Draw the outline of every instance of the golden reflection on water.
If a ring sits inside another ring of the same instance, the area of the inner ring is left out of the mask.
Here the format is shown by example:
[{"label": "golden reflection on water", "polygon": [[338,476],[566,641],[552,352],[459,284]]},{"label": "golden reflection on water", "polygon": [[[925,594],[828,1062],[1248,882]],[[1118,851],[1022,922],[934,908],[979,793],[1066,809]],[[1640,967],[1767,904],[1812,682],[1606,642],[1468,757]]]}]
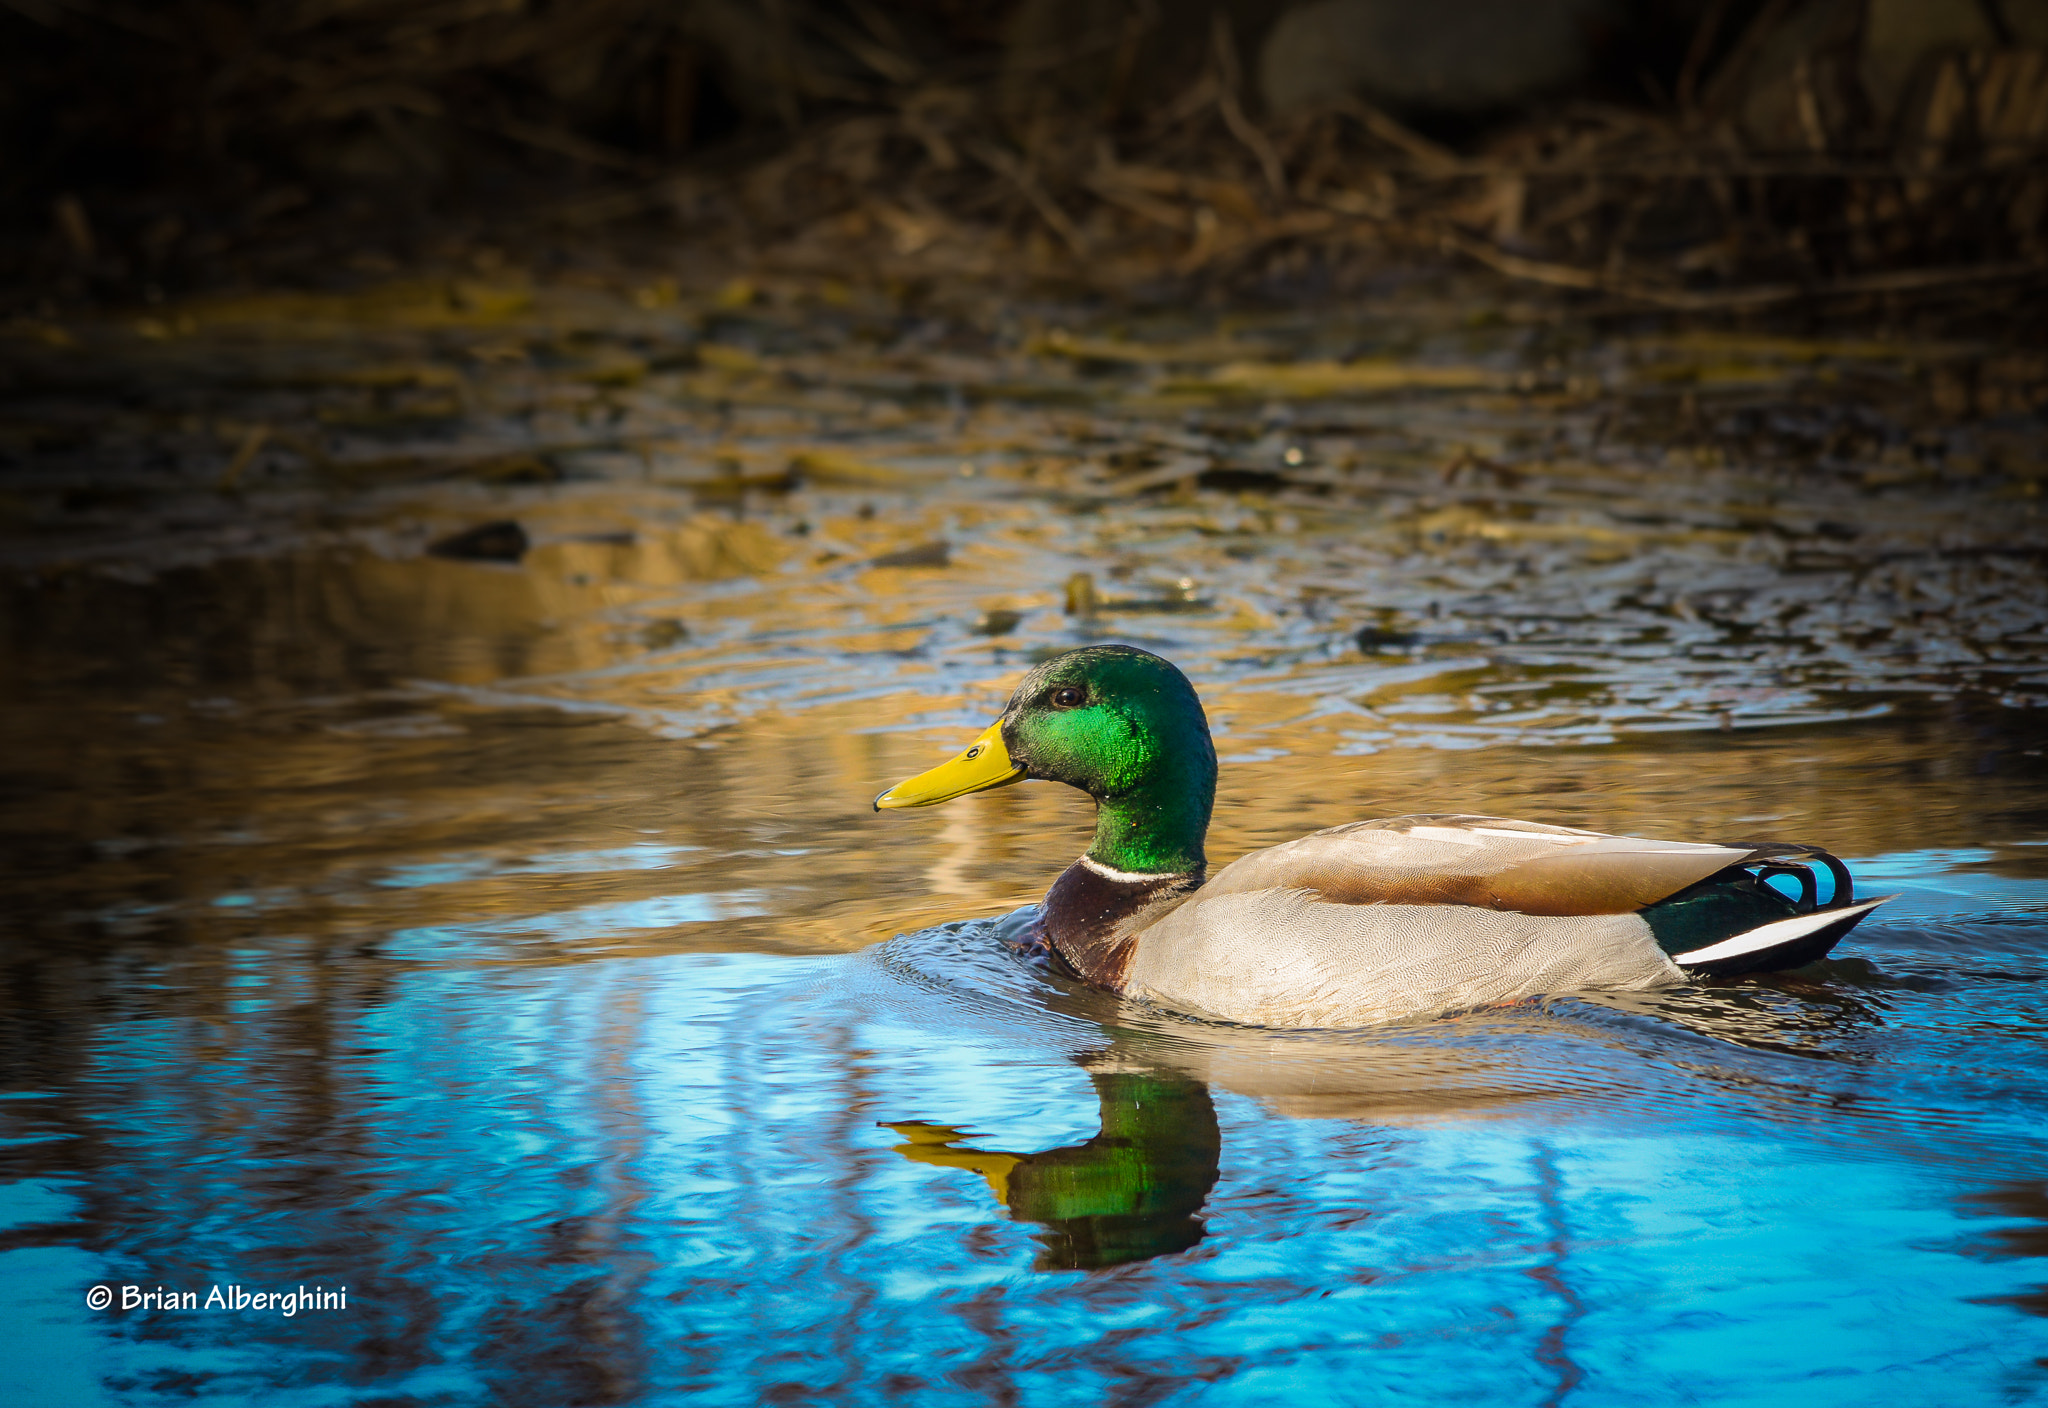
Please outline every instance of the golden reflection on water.
[{"label": "golden reflection on water", "polygon": [[[899,505],[892,515],[753,518],[686,510],[641,490],[579,492],[519,506],[536,545],[519,565],[449,561],[418,551],[441,527],[422,513],[370,541],[166,569],[144,583],[72,571],[14,583],[9,598],[4,718],[14,782],[3,805],[15,883],[40,900],[32,928],[84,921],[122,931],[171,926],[194,938],[251,931],[446,930],[418,950],[528,958],[704,945],[836,950],[941,920],[1029,903],[1085,842],[1088,802],[1047,784],[971,798],[935,814],[871,815],[866,799],[971,738],[1038,654],[1093,639],[1134,639],[1184,662],[1206,698],[1223,762],[1211,861],[1359,817],[1433,811],[1497,813],[1635,834],[1806,839],[1851,855],[2026,842],[2042,831],[2040,712],[1955,678],[1950,692],[1854,694],[1782,682],[1798,655],[1694,659],[1695,685],[1658,674],[1686,654],[1636,629],[1576,649],[1520,644],[1472,612],[1433,640],[1426,613],[1353,644],[1356,611],[1336,609],[1286,539],[1168,540],[1172,560],[1269,575],[1202,611],[1069,617],[1057,586],[1077,558],[1033,543],[1062,519],[1039,499]],[[944,567],[867,568],[876,555],[951,537]],[[1600,593],[1598,562],[1555,568]],[[1020,618],[1004,635],[977,633],[998,606]],[[1501,715],[1493,690],[1550,703]],[[2039,868],[2035,852],[2006,848],[1989,864]],[[1109,602],[1146,599],[1137,569]]]},{"label": "golden reflection on water", "polygon": [[[358,719],[205,717],[141,726],[115,709],[70,716],[35,763],[67,784],[10,800],[4,825],[21,839],[16,882],[47,905],[72,909],[131,892],[193,938],[262,929],[366,931],[461,925],[503,956],[739,945],[822,951],[851,948],[928,923],[1029,904],[1087,842],[1093,807],[1081,794],[1040,783],[968,799],[931,813],[874,815],[867,799],[971,735],[926,729],[877,734],[874,702],[764,715],[700,741],[669,741],[618,719],[478,706],[459,698],[378,710]],[[1333,760],[1313,729],[1274,730],[1287,755],[1224,768],[1209,846],[1212,862],[1361,816],[1468,810],[1655,836],[1806,838],[1851,855],[1990,845],[1995,868],[2039,871],[2038,848],[1998,846],[2037,834],[2041,793],[2035,770],[2012,767],[2010,740],[1977,741],[1971,713],[1933,709],[1915,717],[1727,736],[1668,735],[1592,748],[1407,749]],[[726,897],[685,927],[617,908],[681,893]],[[37,866],[33,854],[57,838],[88,848],[78,862]]]},{"label": "golden reflection on water", "polygon": [[[733,945],[819,951],[850,948],[930,923],[1030,903],[1085,844],[1093,813],[1085,796],[1047,784],[1028,784],[924,813],[874,815],[867,804],[878,789],[957,748],[1021,664],[990,668],[965,700],[892,695],[790,711],[773,708],[691,739],[666,739],[633,710],[568,712],[508,690],[509,698],[418,689],[339,705],[201,705],[148,691],[114,701],[67,700],[11,715],[37,748],[14,765],[49,782],[10,794],[2,825],[17,838],[14,881],[46,909],[114,911],[125,894],[193,938],[260,930],[386,931],[454,924],[500,957]],[[1650,735],[1592,747],[1391,748],[1366,756],[1332,756],[1332,734],[1317,718],[1261,723],[1260,743],[1279,755],[1224,765],[1209,846],[1212,863],[1316,829],[1368,816],[1443,810],[1512,815],[1618,832],[1690,838],[1776,837],[1821,842],[1848,856],[1988,845],[2006,873],[2038,873],[2039,849],[2009,845],[2040,834],[2040,766],[2010,717],[1951,702],[1844,725]],[[1210,691],[1210,708],[1241,728],[1271,703],[1245,688]],[[700,915],[620,908],[682,894],[714,896]],[[160,920],[108,913],[116,927]],[[56,845],[75,859],[39,861]],[[920,724],[936,712],[960,723]]]},{"label": "golden reflection on water", "polygon": [[[1035,658],[1088,640],[1132,640],[1181,662],[1205,696],[1224,763],[1211,860],[1360,817],[1423,811],[1487,811],[1629,833],[1812,840],[1851,855],[1990,845],[1994,867],[2038,864],[2005,844],[2037,837],[2048,635],[2034,441],[2015,422],[1957,419],[1932,389],[1978,349],[1677,331],[1578,341],[1526,310],[1482,329],[1423,297],[1362,320],[1272,313],[1204,327],[1166,317],[1051,333],[954,309],[953,342],[877,349],[872,298],[827,308],[793,287],[744,312],[713,304],[650,312],[595,291],[523,284],[503,299],[400,286],[359,296],[214,301],[138,342],[117,324],[72,330],[92,358],[21,362],[46,415],[100,454],[26,479],[0,530],[6,863],[37,932],[383,934],[387,953],[505,961],[723,946],[829,951],[1033,900],[1083,842],[1088,803],[1044,785],[970,799],[935,815],[871,816],[865,799],[971,737]],[[429,549],[461,528],[515,519],[530,546],[518,562],[451,560]],[[261,418],[169,414],[224,384],[260,388]],[[133,378],[155,413],[98,411],[96,375]],[[235,474],[208,478],[206,446],[235,445]]]}]

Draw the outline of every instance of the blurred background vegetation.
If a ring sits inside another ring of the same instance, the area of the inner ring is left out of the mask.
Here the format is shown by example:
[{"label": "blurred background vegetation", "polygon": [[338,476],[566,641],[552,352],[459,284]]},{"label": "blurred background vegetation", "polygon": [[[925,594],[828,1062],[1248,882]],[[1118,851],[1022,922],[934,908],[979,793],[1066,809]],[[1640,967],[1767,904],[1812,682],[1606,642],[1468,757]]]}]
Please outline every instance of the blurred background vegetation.
[{"label": "blurred background vegetation", "polygon": [[987,277],[1023,273],[1082,287],[1315,278],[1419,255],[1482,263],[1514,277],[1682,308],[1747,307],[1833,293],[2038,289],[2048,261],[2048,0],[1295,0],[403,0],[0,0],[0,294],[18,314],[57,304],[146,301],[225,283],[377,273],[494,239],[527,263],[607,245],[685,257]]}]

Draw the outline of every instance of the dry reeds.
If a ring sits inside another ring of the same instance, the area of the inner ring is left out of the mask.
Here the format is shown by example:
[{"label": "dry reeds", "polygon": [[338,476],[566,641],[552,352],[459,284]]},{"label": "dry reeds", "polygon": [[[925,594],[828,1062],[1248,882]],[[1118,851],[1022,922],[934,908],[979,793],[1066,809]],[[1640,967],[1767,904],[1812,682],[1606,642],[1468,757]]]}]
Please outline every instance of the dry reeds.
[{"label": "dry reeds", "polygon": [[1729,6],[1712,5],[1662,110],[1570,103],[1492,126],[1491,135],[1452,147],[1359,100],[1276,117],[1260,113],[1230,26],[1217,19],[1176,91],[1134,95],[1129,76],[1147,48],[1188,42],[1166,30],[1181,7],[1103,7],[1101,22],[1049,45],[936,0],[883,9],[864,0],[437,0],[304,0],[159,10],[62,0],[9,0],[14,26],[109,42],[98,62],[112,74],[146,51],[155,77],[124,92],[72,93],[139,123],[159,104],[166,151],[153,190],[111,195],[82,149],[16,176],[16,207],[44,211],[30,274],[55,264],[108,282],[135,281],[294,221],[360,230],[403,209],[417,222],[454,210],[523,211],[585,240],[604,228],[649,220],[756,260],[980,274],[1026,271],[1096,285],[1255,278],[1416,256],[1476,261],[1515,278],[1674,308],[1752,308],[1834,293],[1907,293],[2041,279],[2048,266],[2048,52],[2009,43],[1920,54],[1877,121],[1867,94],[1869,63],[1844,60],[1862,25],[1860,0],[1826,0],[1849,19],[1815,29],[1816,1],[1771,0],[1733,42],[1718,33]]}]

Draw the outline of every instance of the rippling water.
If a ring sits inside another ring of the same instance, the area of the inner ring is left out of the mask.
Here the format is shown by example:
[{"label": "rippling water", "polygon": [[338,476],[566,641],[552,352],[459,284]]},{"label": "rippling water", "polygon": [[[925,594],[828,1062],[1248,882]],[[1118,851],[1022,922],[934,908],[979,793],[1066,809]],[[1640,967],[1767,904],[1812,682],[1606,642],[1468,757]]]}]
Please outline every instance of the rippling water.
[{"label": "rippling water", "polygon": [[[889,334],[820,306],[683,318],[545,302],[494,323],[362,324],[334,343],[219,311],[176,364],[158,338],[78,328],[93,364],[33,363],[7,464],[0,1026],[0,1277],[22,1346],[0,1368],[10,1402],[456,1403],[1270,1401],[2009,1403],[2048,1393],[2048,1101],[2042,1000],[2048,923],[2048,646],[2037,418],[1939,415],[1915,398],[1974,352],[1613,334],[1573,344],[1546,323],[1339,319],[1052,332],[908,317]],[[1864,893],[1901,892],[1825,964],[1650,996],[1556,999],[1378,1031],[1273,1033],[1189,1021],[1050,979],[1008,955],[1002,931],[1085,842],[1086,801],[1040,785],[879,818],[866,799],[969,737],[1042,652],[1093,639],[1135,640],[1183,662],[1210,704],[1223,765],[1213,856],[1376,813],[1474,809],[1642,834],[1818,840],[1848,856]],[[121,1294],[208,1292],[343,1292],[305,1310],[121,1307]],[[424,551],[447,532],[503,518],[530,539],[517,561],[459,561]]]}]

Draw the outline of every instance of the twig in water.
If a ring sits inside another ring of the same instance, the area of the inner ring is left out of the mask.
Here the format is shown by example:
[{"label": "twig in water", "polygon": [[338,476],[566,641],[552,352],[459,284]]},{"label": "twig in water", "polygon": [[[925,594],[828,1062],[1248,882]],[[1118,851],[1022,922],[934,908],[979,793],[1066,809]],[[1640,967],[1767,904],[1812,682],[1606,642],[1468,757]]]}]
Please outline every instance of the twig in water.
[{"label": "twig in water", "polygon": [[1702,311],[1743,309],[1814,299],[1881,293],[1915,292],[1974,283],[2048,278],[2048,272],[2033,263],[2014,262],[1931,269],[1896,270],[1811,284],[1769,284],[1718,290],[1684,290],[1655,287],[1631,280],[1610,278],[1597,271],[1515,255],[1458,231],[1445,231],[1442,243],[1508,276],[1557,287],[1603,292],[1675,310]]}]

